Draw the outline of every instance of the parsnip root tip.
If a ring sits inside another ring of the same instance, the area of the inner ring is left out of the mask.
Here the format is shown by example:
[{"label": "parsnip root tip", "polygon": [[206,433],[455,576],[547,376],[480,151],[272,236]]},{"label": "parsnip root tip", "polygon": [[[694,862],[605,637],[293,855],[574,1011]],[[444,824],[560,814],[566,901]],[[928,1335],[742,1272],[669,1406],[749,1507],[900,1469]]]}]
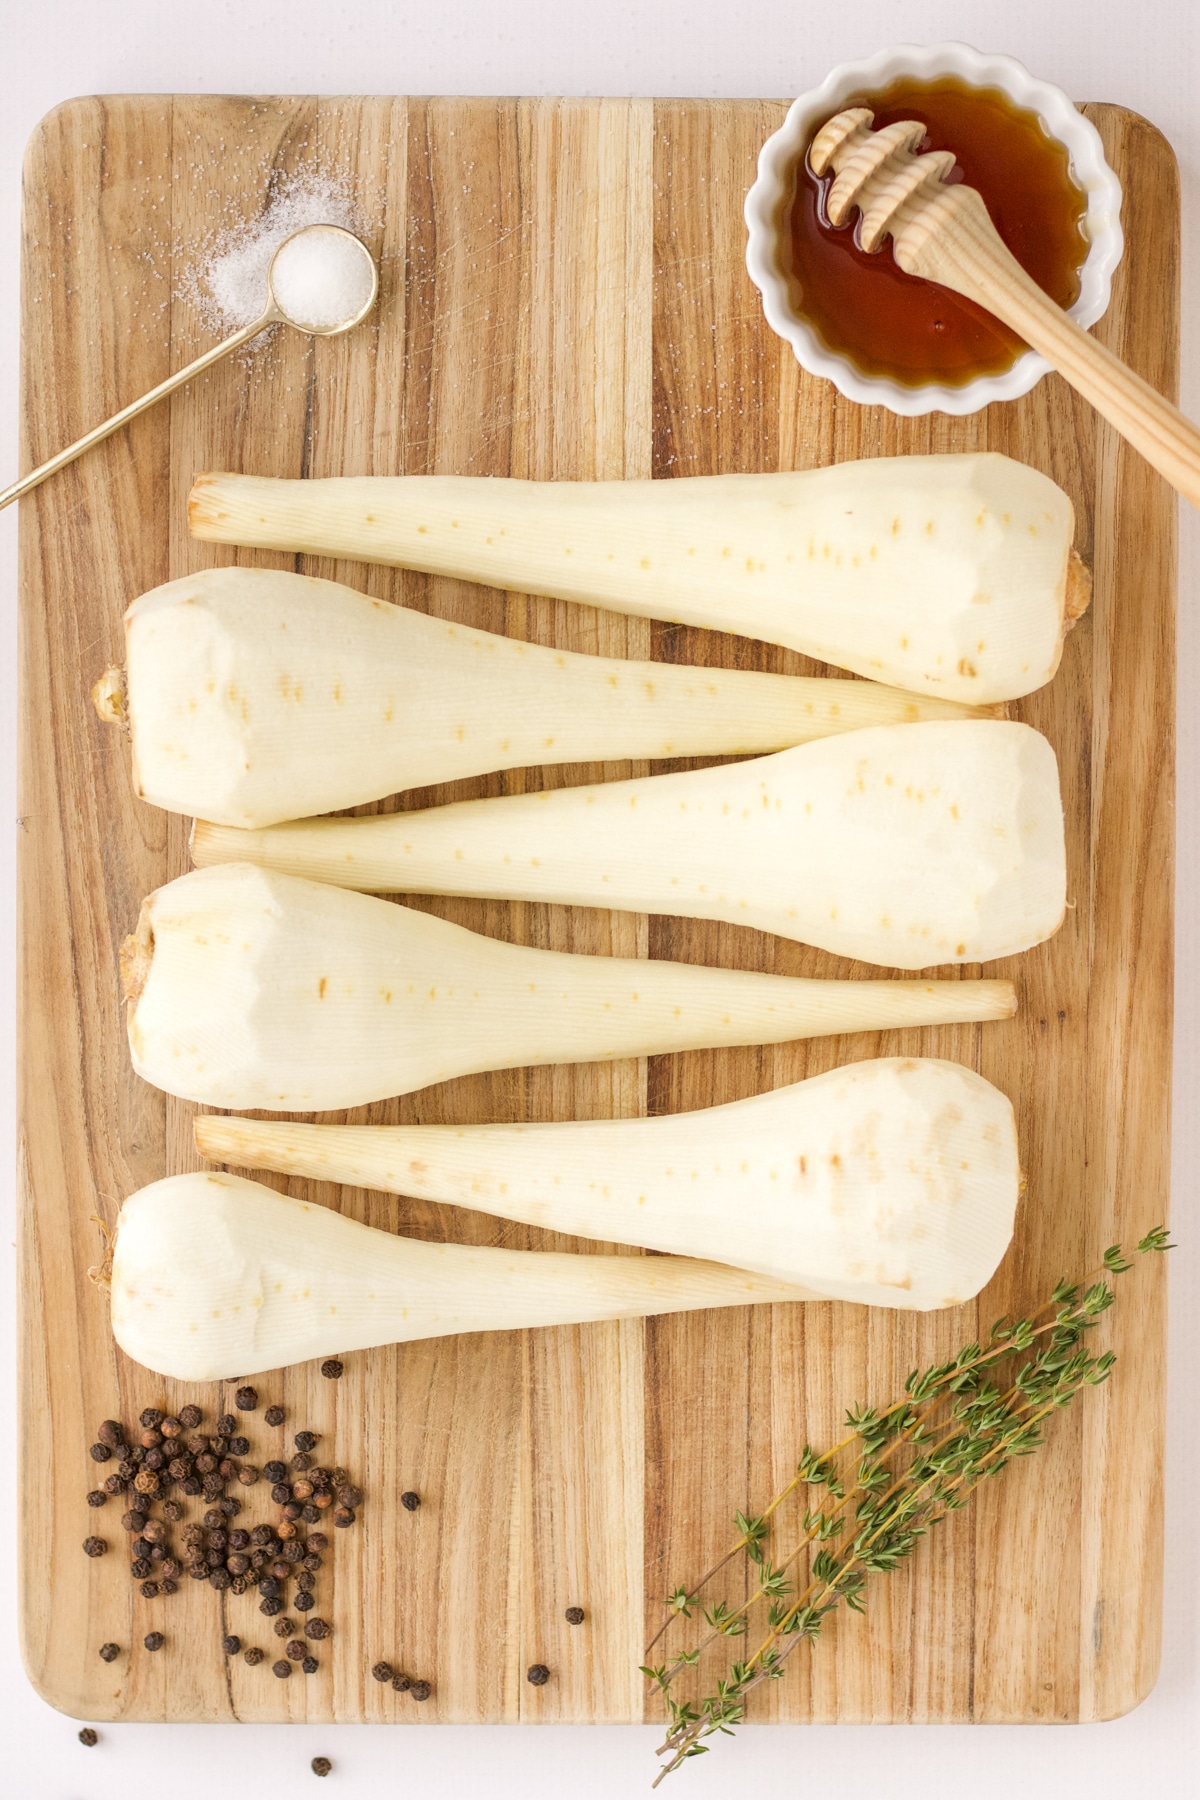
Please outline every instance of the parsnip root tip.
[{"label": "parsnip root tip", "polygon": [[118,665],[108,667],[91,689],[90,696],[97,715],[105,723],[128,727],[128,713],[125,669]]},{"label": "parsnip root tip", "polygon": [[1065,629],[1069,630],[1087,611],[1092,595],[1092,572],[1076,550],[1072,548],[1069,553],[1064,611]]},{"label": "parsnip root tip", "polygon": [[148,905],[143,906],[136,929],[122,941],[119,954],[119,967],[122,995],[127,1002],[135,1005],[141,996],[149,976],[154,954],[154,933]]}]

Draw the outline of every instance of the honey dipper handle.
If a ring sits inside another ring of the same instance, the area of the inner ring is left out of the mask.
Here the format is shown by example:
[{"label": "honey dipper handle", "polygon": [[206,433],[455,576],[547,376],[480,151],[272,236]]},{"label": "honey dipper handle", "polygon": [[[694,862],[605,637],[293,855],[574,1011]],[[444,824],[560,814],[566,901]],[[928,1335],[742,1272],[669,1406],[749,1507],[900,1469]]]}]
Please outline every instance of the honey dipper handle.
[{"label": "honey dipper handle", "polygon": [[1192,505],[1200,509],[1200,431],[1181,412],[1064,313],[1023,270],[1001,240],[977,191],[964,185],[940,189],[907,219],[897,218],[893,227],[896,259],[908,272],[939,283],[972,299],[1003,320],[1057,369]]}]

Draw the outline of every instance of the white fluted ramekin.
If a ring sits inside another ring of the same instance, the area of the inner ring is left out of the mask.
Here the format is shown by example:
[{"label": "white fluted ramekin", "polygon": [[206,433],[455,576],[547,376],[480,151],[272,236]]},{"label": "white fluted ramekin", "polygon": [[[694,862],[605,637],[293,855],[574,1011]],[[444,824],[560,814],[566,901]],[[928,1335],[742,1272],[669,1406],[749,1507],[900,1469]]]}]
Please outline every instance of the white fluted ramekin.
[{"label": "white fluted ramekin", "polygon": [[983,54],[962,43],[928,46],[898,45],[864,61],[842,64],[818,87],[795,100],[782,127],[766,142],[759,156],[758,174],[745,202],[748,272],[761,293],[766,319],[776,333],[790,343],[799,362],[808,372],[829,379],[845,397],[863,404],[883,404],[897,414],[911,416],[936,411],[961,415],[976,411],[993,401],[1017,398],[1031,390],[1051,366],[1037,352],[1027,351],[1002,375],[983,376],[956,387],[935,382],[911,386],[860,371],[846,356],[827,348],[810,324],[795,313],[783,261],[782,230],[798,164],[818,128],[854,95],[883,88],[900,76],[934,79],[951,75],[973,86],[1000,89],[1018,106],[1037,113],[1047,131],[1068,151],[1072,176],[1088,198],[1083,226],[1090,247],[1080,271],[1080,293],[1069,313],[1083,327],[1101,318],[1110,299],[1111,279],[1123,251],[1120,184],[1106,162],[1098,132],[1058,87],[1036,80],[1022,64],[1008,56]]}]

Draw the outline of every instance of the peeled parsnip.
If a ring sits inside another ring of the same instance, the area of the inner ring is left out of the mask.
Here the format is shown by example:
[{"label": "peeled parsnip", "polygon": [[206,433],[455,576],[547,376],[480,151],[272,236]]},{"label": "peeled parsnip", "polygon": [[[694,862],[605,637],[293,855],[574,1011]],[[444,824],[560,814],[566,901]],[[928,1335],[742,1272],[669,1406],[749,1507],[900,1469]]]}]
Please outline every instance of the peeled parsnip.
[{"label": "peeled parsnip", "polygon": [[646,481],[555,483],[449,476],[374,477],[292,480],[212,473],[198,476],[188,503],[191,531],[206,540],[393,564],[765,639],[895,686],[978,705],[1018,697],[1048,682],[1058,666],[1065,632],[1088,603],[1088,575],[1071,549],[1074,511],[1066,494],[1044,474],[999,454],[869,459],[806,472]]},{"label": "peeled parsnip", "polygon": [[154,805],[228,825],[254,827],[352,806],[402,790],[530,764],[760,752],[867,725],[972,716],[972,708],[858,681],[796,678],[576,655],[479,631],[370,598],[338,584],[280,571],[224,567],[182,577],[143,595],[127,609],[125,691],[109,672],[92,693],[103,718],[129,721],[135,790]]},{"label": "peeled parsnip", "polygon": [[579,1061],[851,1031],[1009,1017],[1016,1007],[1010,982],[871,982],[806,980],[671,963],[564,954],[496,941],[409,908],[246,865],[227,864],[183,876],[151,894],[122,953],[129,1042],[135,1070],[172,1094],[215,1106],[294,1111],[334,1110],[359,1105],[473,1071],[541,1063]]},{"label": "peeled parsnip", "polygon": [[422,1242],[368,1227],[325,1208],[282,1196],[258,1183],[223,1174],[189,1173],[158,1181],[129,1196],[119,1214],[110,1273],[111,1323],[117,1342],[136,1361],[159,1375],[190,1381],[222,1380],[350,1350],[445,1335],[632,1317],[710,1307],[809,1298],[804,1293],[746,1272],[695,1260],[527,1252]]},{"label": "peeled parsnip", "polygon": [[848,1065],[784,1089],[703,1111],[663,1117],[518,1125],[342,1127],[202,1116],[194,1121],[197,1147],[210,1159],[447,1202],[551,1230],[736,1264],[829,1298],[921,1310],[957,1305],[970,1298],[991,1278],[1011,1238],[1021,1178],[1011,1102],[982,1077],[959,1064],[927,1059],[881,1059]]},{"label": "peeled parsnip", "polygon": [[1045,738],[1026,725],[1005,721],[968,720],[882,727],[831,737],[745,763],[582,788],[567,788],[379,817],[309,820],[250,833],[197,821],[192,846],[197,865],[247,860],[320,881],[375,891],[422,892],[542,900],[725,920],[766,930],[866,962],[907,969],[986,961],[1021,951],[1053,934],[1062,920],[1066,897],[1064,826],[1055,755]]}]

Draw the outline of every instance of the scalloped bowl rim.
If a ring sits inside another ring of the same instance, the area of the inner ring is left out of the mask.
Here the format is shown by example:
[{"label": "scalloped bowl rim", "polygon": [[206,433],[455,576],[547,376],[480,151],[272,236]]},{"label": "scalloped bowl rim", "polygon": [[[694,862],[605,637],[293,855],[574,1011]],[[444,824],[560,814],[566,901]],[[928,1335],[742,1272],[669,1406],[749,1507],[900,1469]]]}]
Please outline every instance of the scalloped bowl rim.
[{"label": "scalloped bowl rim", "polygon": [[761,294],[765,316],[772,329],[790,345],[805,371],[829,379],[845,397],[864,405],[882,405],[905,417],[936,411],[959,415],[975,412],[993,401],[1014,399],[1030,391],[1052,366],[1038,353],[1028,350],[1002,375],[982,376],[956,387],[931,382],[909,387],[887,377],[864,374],[845,356],[827,348],[808,323],[794,312],[778,256],[779,220],[795,166],[818,126],[861,89],[883,87],[898,76],[957,76],[973,86],[999,88],[1018,105],[1037,113],[1048,132],[1068,150],[1073,177],[1088,196],[1084,225],[1091,246],[1080,270],[1080,293],[1068,314],[1086,328],[1102,317],[1109,303],[1112,277],[1125,247],[1120,220],[1121,188],[1106,160],[1099,134],[1060,88],[1038,80],[1014,57],[979,52],[965,44],[952,42],[929,46],[899,45],[835,68],[820,86],[796,98],[782,126],[763,144],[756,179],[746,198],[744,212],[748,233],[746,259],[749,275]]}]

